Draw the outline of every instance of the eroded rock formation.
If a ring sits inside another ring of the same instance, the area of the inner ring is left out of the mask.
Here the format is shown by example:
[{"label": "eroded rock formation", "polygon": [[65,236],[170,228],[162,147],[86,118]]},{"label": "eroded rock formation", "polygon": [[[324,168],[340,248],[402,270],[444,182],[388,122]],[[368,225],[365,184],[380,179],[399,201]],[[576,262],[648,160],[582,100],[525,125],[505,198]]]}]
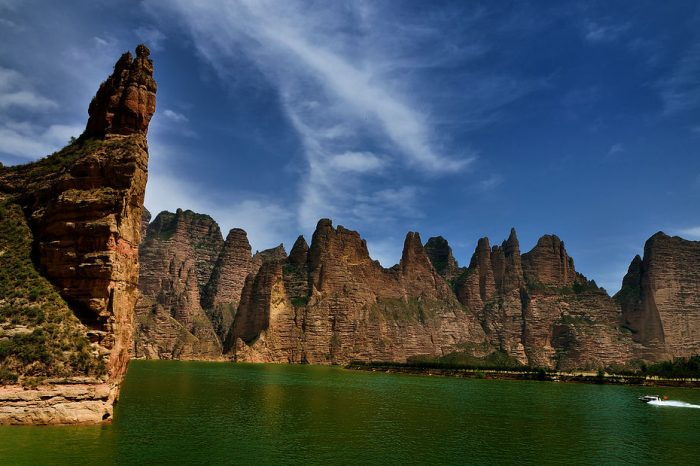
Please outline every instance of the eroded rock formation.
[{"label": "eroded rock formation", "polygon": [[[652,319],[645,317],[648,312],[640,303],[652,300],[640,291],[630,298],[629,289],[643,290],[644,265],[640,257],[634,261],[625,280],[625,323],[620,306],[592,281],[578,273],[562,241],[552,234],[541,237],[531,251],[522,254],[515,229],[500,245],[491,246],[487,237],[479,240],[468,267],[459,267],[445,238],[431,238],[424,247],[417,232],[407,233],[400,263],[387,270],[370,258],[366,244],[359,234],[323,219],[319,221],[310,246],[302,236],[297,238],[288,257],[282,246],[251,255],[251,249],[243,230],[232,230],[214,265],[201,301],[223,347],[224,357],[247,361],[341,364],[353,359],[403,361],[410,357],[440,356],[455,352],[482,356],[496,352],[521,364],[563,369],[603,367],[624,364],[637,359],[657,360],[662,356],[690,354],[686,351],[671,352],[660,339],[662,311]],[[681,275],[679,292],[690,311],[667,318],[667,325],[698,327],[691,312],[697,304],[688,297],[695,291],[689,291],[694,275],[675,258],[658,266],[664,270],[675,270]],[[696,339],[688,329],[677,331],[687,348],[694,348]],[[683,247],[676,250],[680,257],[695,257]],[[182,281],[186,274],[171,278]],[[221,306],[228,306],[224,318]],[[187,357],[198,357],[194,351]]]},{"label": "eroded rock formation", "polygon": [[[439,355],[459,350],[464,345],[483,346],[485,335],[472,315],[464,310],[451,292],[447,283],[434,269],[417,233],[408,233],[401,262],[396,268],[385,269],[370,258],[365,242],[358,233],[339,226],[334,228],[330,220],[322,219],[318,224],[307,253],[304,238],[298,239],[287,262],[272,262],[262,266],[255,279],[248,280],[232,332],[230,348],[236,360],[253,361],[328,363],[342,364],[354,359],[369,360],[401,360],[420,355]],[[298,286],[305,281],[306,287]]]},{"label": "eroded rock formation", "polygon": [[153,75],[153,65],[148,48],[140,44],[136,49],[136,59],[128,52],[124,53],[116,63],[113,74],[102,84],[89,106],[89,119],[82,138],[103,137],[108,134],[139,134],[146,135],[151,118],[155,111],[155,96],[157,88]]},{"label": "eroded rock formation", "polygon": [[205,359],[218,358],[221,354],[221,345],[211,322],[202,308],[200,297],[210,279],[218,253],[224,244],[219,227],[209,216],[179,210],[174,214],[162,211],[148,227],[147,233],[140,249],[142,267],[139,279],[140,296],[136,309],[138,332],[134,347],[134,357],[190,359]]},{"label": "eroded rock formation", "polygon": [[647,348],[646,357],[650,359],[666,359],[700,353],[700,242],[686,240],[659,232],[651,237],[645,244],[643,259],[635,256],[623,281],[622,288],[615,298],[621,304],[626,326],[631,329],[635,340]]},{"label": "eroded rock formation", "polygon": [[[0,174],[0,192],[6,202],[20,206],[31,234],[31,260],[43,278],[60,294],[60,298],[50,298],[51,307],[43,306],[37,311],[30,302],[24,308],[28,313],[43,312],[43,323],[34,322],[33,341],[40,350],[50,351],[51,345],[73,344],[75,354],[84,346],[79,334],[90,341],[93,357],[104,364],[104,375],[95,375],[93,371],[81,371],[77,367],[93,367],[88,360],[61,375],[80,377],[81,384],[92,386],[105,385],[108,395],[104,397],[105,388],[86,387],[82,393],[98,393],[93,397],[80,395],[79,402],[56,408],[47,403],[16,405],[10,395],[0,395],[0,422],[94,422],[109,418],[128,362],[133,332],[133,315],[139,270],[138,249],[141,233],[143,202],[147,177],[148,155],[146,136],[148,124],[155,109],[155,83],[152,78],[153,66],[146,46],[138,46],[136,60],[126,53],[117,63],[113,74],[100,88],[91,105],[91,117],[85,132],[76,142],[48,157],[32,164],[1,169]],[[56,341],[58,328],[72,328],[72,343]],[[0,300],[15,310],[19,304],[8,299],[23,299],[15,294],[14,298],[0,295]],[[62,321],[50,324],[62,307],[71,311]],[[83,402],[91,404],[90,413],[76,414]],[[27,290],[32,303],[37,290]],[[52,373],[58,369],[55,365],[44,369]],[[40,389],[50,392],[61,389],[55,387]],[[47,300],[53,291],[46,289]],[[9,326],[2,324],[6,333]]]}]

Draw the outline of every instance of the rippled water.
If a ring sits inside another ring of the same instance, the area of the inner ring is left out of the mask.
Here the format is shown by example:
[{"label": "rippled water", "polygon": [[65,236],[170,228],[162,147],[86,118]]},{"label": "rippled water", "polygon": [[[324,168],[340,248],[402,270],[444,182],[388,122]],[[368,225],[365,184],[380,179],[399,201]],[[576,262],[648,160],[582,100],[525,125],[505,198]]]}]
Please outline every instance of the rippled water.
[{"label": "rippled water", "polygon": [[700,410],[677,406],[651,406],[637,401],[639,395],[659,392],[681,403],[700,404],[700,390],[643,388],[516,381],[493,381],[357,372],[330,367],[151,361],[136,361],[131,363],[113,425],[99,426],[31,427],[0,427],[0,461],[4,464],[107,464],[198,463],[221,464],[302,463],[353,463],[374,464],[397,463],[508,463],[531,464],[555,463],[582,464],[697,464],[700,459]]}]

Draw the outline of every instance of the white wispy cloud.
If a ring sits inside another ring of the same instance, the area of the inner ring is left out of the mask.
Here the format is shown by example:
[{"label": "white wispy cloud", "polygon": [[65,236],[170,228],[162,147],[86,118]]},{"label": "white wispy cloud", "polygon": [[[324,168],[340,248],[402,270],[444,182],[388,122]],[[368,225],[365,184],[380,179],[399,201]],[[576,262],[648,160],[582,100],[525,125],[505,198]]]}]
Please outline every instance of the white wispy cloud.
[{"label": "white wispy cloud", "polygon": [[52,125],[46,128],[24,122],[10,121],[0,125],[0,152],[14,156],[30,160],[45,156],[66,145],[71,137],[76,137],[80,135],[83,129],[83,125]]},{"label": "white wispy cloud", "polygon": [[267,197],[251,193],[228,193],[225,200],[218,198],[209,186],[196,185],[168,171],[166,159],[174,153],[169,148],[166,155],[159,155],[152,144],[149,178],[146,191],[145,204],[153,216],[164,210],[173,212],[179,208],[192,210],[196,212],[211,215],[221,228],[224,237],[231,228],[243,228],[248,233],[248,237],[254,250],[266,249],[278,245],[282,239],[292,240],[288,227],[293,221],[293,212],[286,207]]},{"label": "white wispy cloud", "polygon": [[0,67],[0,110],[6,110],[12,107],[21,109],[38,110],[52,109],[58,107],[57,103],[50,99],[45,97],[33,89],[27,78],[14,69]]},{"label": "white wispy cloud", "polygon": [[352,152],[348,151],[341,154],[333,155],[329,158],[329,166],[342,172],[351,172],[364,173],[368,172],[377,173],[387,164],[381,157],[369,152]]},{"label": "white wispy cloud", "polygon": [[588,42],[595,43],[613,42],[623,35],[630,27],[630,23],[616,24],[611,24],[599,21],[593,21],[589,20],[584,22],[584,37]]},{"label": "white wispy cloud", "polygon": [[0,67],[0,153],[9,155],[13,157],[32,160],[49,154],[59,148],[64,146],[72,136],[78,136],[82,130],[81,125],[52,124],[42,125],[33,122],[33,117],[39,114],[43,115],[59,108],[58,103],[35,90],[29,80],[21,73],[13,69]]},{"label": "white wispy cloud", "polygon": [[669,76],[658,83],[658,86],[663,103],[663,112],[667,115],[671,115],[690,110],[697,110],[700,106],[700,43],[696,43],[687,50]]},{"label": "white wispy cloud", "polygon": [[389,238],[375,239],[371,239],[367,240],[368,250],[372,259],[379,261],[382,266],[388,268],[398,263],[398,258],[400,258],[402,253],[403,238],[395,237],[387,237]]},{"label": "white wispy cloud", "polygon": [[493,174],[480,181],[479,184],[480,188],[485,191],[489,191],[494,189],[503,183],[503,177],[497,174]]},{"label": "white wispy cloud", "polygon": [[[384,175],[394,170],[411,170],[422,175],[433,176],[462,171],[474,161],[471,153],[448,153],[433,122],[429,105],[411,93],[410,73],[397,74],[396,69],[410,69],[410,61],[400,53],[401,45],[395,40],[375,41],[370,48],[363,41],[363,35],[348,33],[348,29],[371,29],[371,4],[363,2],[344,6],[312,6],[298,2],[259,2],[247,1],[195,3],[180,1],[166,4],[151,2],[145,7],[156,17],[162,17],[162,13],[174,13],[193,37],[199,52],[226,82],[243,55],[252,62],[277,89],[283,110],[299,135],[304,148],[307,167],[299,186],[298,218],[303,229],[314,225],[319,217],[332,217],[339,214],[350,221],[367,212],[388,212],[387,219],[398,215],[390,198],[380,195],[368,197],[366,193],[376,191],[366,178]],[[388,188],[400,192],[403,186],[385,177]],[[402,40],[410,42],[410,36],[403,36]]]},{"label": "white wispy cloud", "polygon": [[21,0],[0,0],[0,10],[6,9],[5,10],[15,11],[20,4],[21,4]]},{"label": "white wispy cloud", "polygon": [[170,109],[166,109],[162,112],[163,116],[174,122],[179,123],[185,123],[189,121],[189,119],[183,114]]},{"label": "white wispy cloud", "polygon": [[608,153],[609,156],[612,156],[625,152],[625,148],[623,144],[621,143],[615,143],[609,148]]},{"label": "white wispy cloud", "polygon": [[686,238],[693,239],[700,239],[700,226],[694,226],[696,227],[691,227],[679,229],[675,232],[679,235]]},{"label": "white wispy cloud", "polygon": [[19,31],[23,29],[22,26],[21,26],[14,22],[8,19],[0,17],[0,25],[4,28]]}]

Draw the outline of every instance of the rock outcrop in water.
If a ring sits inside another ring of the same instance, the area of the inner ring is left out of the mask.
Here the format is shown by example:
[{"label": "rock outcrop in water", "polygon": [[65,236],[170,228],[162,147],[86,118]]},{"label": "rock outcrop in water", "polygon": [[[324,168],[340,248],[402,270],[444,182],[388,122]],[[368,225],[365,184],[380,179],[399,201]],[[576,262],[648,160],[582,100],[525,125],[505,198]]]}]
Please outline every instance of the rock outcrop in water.
[{"label": "rock outcrop in water", "polygon": [[632,331],[635,340],[643,345],[646,350],[643,356],[648,359],[656,360],[696,354],[700,354],[700,242],[686,240],[659,232],[651,237],[645,244],[643,259],[635,256],[623,281],[622,288],[615,298],[621,304],[626,326]]},{"label": "rock outcrop in water", "polygon": [[110,418],[128,362],[133,332],[133,312],[138,293],[139,253],[144,193],[147,179],[148,153],[146,138],[148,124],[155,109],[156,86],[152,76],[153,66],[146,46],[138,46],[136,59],[125,53],[117,63],[113,74],[101,86],[90,107],[90,120],[83,135],[75,142],[58,152],[35,163],[0,169],[0,197],[3,203],[2,228],[2,255],[9,258],[2,268],[13,266],[11,273],[3,273],[0,318],[0,383],[14,382],[38,387],[35,392],[14,384],[0,388],[0,423],[53,423],[96,422]]}]

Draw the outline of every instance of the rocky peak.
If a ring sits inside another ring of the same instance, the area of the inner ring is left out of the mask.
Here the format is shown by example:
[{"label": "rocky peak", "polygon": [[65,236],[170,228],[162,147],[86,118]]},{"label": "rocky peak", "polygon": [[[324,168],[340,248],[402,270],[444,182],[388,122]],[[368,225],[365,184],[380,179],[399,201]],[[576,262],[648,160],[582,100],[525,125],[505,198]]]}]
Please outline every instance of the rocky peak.
[{"label": "rocky peak", "polygon": [[287,258],[287,254],[283,244],[281,242],[278,246],[264,250],[256,252],[256,253],[253,259],[260,264],[268,262],[284,262]]},{"label": "rocky peak", "polygon": [[152,216],[150,212],[144,207],[143,210],[141,221],[141,237],[142,241],[145,238]]},{"label": "rocky peak", "polygon": [[436,271],[447,280],[454,279],[459,273],[459,268],[457,262],[453,256],[451,247],[449,245],[447,240],[441,236],[429,238],[425,245],[425,250],[433,265]]},{"label": "rocky peak", "polygon": [[219,226],[209,215],[201,214],[188,210],[177,209],[175,214],[163,210],[149,226],[147,237],[148,241],[169,241],[182,244],[186,244],[194,250],[194,258],[196,269],[198,287],[203,290],[210,278],[212,271],[220,252],[224,245],[224,240]]},{"label": "rocky peak", "polygon": [[425,296],[434,299],[444,299],[448,300],[453,298],[451,291],[443,278],[436,272],[428,255],[423,246],[419,233],[415,232],[410,232],[406,235],[401,261],[400,259],[399,270],[403,286],[406,291],[408,296],[414,297]]},{"label": "rocky peak", "polygon": [[496,246],[492,248],[491,258],[495,284],[496,288],[502,293],[521,287],[523,283],[521,257],[519,247],[519,242],[514,228],[512,228],[508,239],[503,242],[500,247]]},{"label": "rocky peak", "polygon": [[623,281],[621,290],[615,295],[615,299],[620,303],[627,326],[634,331],[634,339],[653,350],[652,357],[666,359],[676,356],[694,354],[700,352],[700,241],[691,241],[658,232],[648,239],[645,245],[643,259],[638,256],[634,258]]},{"label": "rocky peak", "polygon": [[[115,64],[115,73],[101,86],[90,107],[90,121],[83,137],[50,156],[29,164],[0,170],[0,199],[18,214],[19,226],[24,226],[23,240],[31,243],[27,265],[36,269],[47,289],[54,294],[50,306],[41,306],[42,315],[58,306],[68,313],[61,316],[46,314],[42,327],[48,321],[58,331],[36,328],[37,334],[46,339],[41,347],[52,348],[70,361],[63,367],[53,367],[62,371],[61,378],[78,376],[93,388],[76,402],[75,397],[57,390],[53,401],[32,405],[22,401],[17,411],[23,413],[19,422],[37,422],[42,419],[52,423],[99,422],[110,417],[129,358],[134,326],[134,309],[138,294],[139,252],[143,215],[143,206],[148,166],[148,148],[145,136],[155,105],[155,83],[152,77],[153,67],[145,51],[138,48],[139,63],[134,65],[128,53]],[[126,108],[132,108],[134,97],[127,89],[146,81],[148,98],[137,131],[126,131]],[[103,362],[106,373],[98,379],[76,366],[92,366],[94,356]],[[41,371],[43,355],[22,365],[34,375],[52,375]],[[72,345],[79,342],[90,347],[88,353]],[[95,397],[96,388],[106,396]],[[31,303],[32,308],[38,309],[41,302]],[[0,221],[7,221],[4,208]],[[129,78],[132,69],[137,77]],[[0,372],[5,368],[0,359]],[[0,413],[0,425],[5,421]]]},{"label": "rocky peak", "polygon": [[346,229],[342,226],[334,228],[330,219],[320,219],[312,237],[312,241],[309,250],[309,258],[311,267],[314,268],[321,265],[322,260],[326,259],[343,258],[353,263],[364,262],[371,262],[366,243],[360,236],[358,232]]},{"label": "rocky peak", "polygon": [[308,258],[309,247],[303,235],[300,235],[295,242],[290,252],[289,257],[289,263],[296,266],[305,266]]},{"label": "rocky peak", "polygon": [[573,259],[569,257],[565,248],[563,241],[555,235],[544,235],[538,241],[535,247],[530,251],[522,255],[522,265],[523,271],[529,281],[547,286],[558,287],[569,287],[573,286],[577,276],[575,271]]},{"label": "rocky peak", "polygon": [[211,309],[221,305],[232,305],[237,307],[247,275],[256,271],[254,265],[251,248],[245,230],[235,228],[230,230],[212,272],[211,277],[203,295],[202,305],[206,309]]},{"label": "rocky peak", "polygon": [[643,262],[642,258],[638,255],[636,255],[631,262],[627,272],[623,279],[622,286],[623,289],[633,287],[638,289],[641,284],[642,271],[643,267]]},{"label": "rocky peak", "polygon": [[517,236],[515,228],[511,228],[511,230],[508,239],[502,243],[502,247],[506,255],[520,254],[519,246],[519,242]]},{"label": "rocky peak", "polygon": [[155,95],[157,87],[153,77],[153,61],[149,58],[150,50],[142,44],[136,48],[136,59],[128,52],[124,53],[115,65],[113,73],[102,84],[89,106],[89,119],[85,130],[81,138],[86,139],[94,137],[102,138],[109,134],[141,134],[146,135],[151,118],[155,111]]},{"label": "rocky peak", "polygon": [[419,232],[408,232],[405,238],[402,256],[400,263],[400,268],[403,272],[415,268],[432,268],[432,266],[429,258],[423,247]]},{"label": "rocky peak", "polygon": [[456,284],[456,290],[458,299],[464,304],[473,309],[480,309],[484,303],[492,298],[496,290],[491,257],[491,249],[489,239],[485,237],[478,239],[475,251],[472,256],[468,269],[461,275]]}]

